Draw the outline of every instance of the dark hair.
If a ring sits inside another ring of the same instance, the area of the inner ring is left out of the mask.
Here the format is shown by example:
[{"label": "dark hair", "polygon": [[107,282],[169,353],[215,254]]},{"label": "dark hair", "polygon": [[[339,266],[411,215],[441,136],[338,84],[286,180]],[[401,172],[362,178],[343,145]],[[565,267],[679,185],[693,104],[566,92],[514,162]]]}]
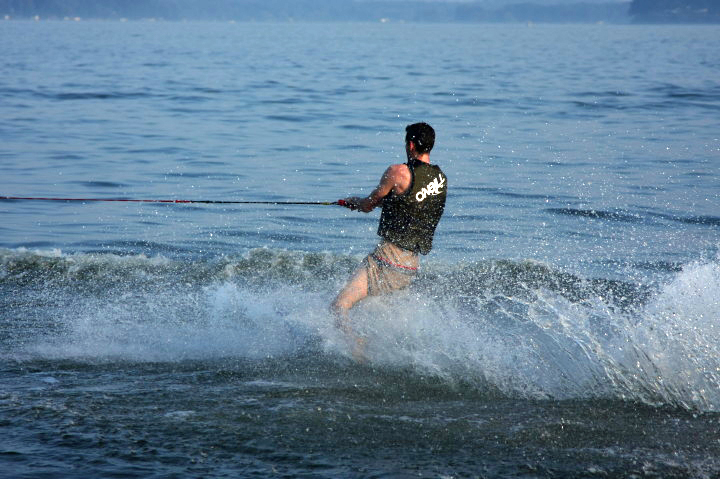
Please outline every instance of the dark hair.
[{"label": "dark hair", "polygon": [[405,143],[413,142],[415,146],[416,151],[421,154],[428,153],[432,150],[435,140],[435,131],[429,124],[422,122],[409,125],[406,128],[406,132]]}]

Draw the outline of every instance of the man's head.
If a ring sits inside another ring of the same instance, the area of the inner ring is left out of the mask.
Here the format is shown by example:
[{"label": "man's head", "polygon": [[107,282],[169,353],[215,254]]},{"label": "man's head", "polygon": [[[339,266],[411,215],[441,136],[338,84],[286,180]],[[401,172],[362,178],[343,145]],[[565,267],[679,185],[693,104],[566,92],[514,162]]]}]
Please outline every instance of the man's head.
[{"label": "man's head", "polygon": [[415,147],[415,151],[419,154],[429,153],[433,149],[435,138],[435,131],[429,124],[422,122],[413,124],[406,126],[406,133],[405,142],[407,146],[411,141]]}]

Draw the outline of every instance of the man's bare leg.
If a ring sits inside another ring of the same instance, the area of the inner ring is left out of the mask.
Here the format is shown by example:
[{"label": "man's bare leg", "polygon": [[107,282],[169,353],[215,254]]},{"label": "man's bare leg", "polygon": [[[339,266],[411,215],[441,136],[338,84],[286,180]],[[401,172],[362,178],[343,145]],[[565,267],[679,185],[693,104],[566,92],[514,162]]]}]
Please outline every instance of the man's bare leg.
[{"label": "man's bare leg", "polygon": [[340,291],[331,306],[335,318],[336,326],[345,333],[348,339],[351,343],[352,353],[356,360],[364,360],[364,339],[357,334],[350,325],[348,311],[358,302],[368,296],[368,279],[366,267],[360,267],[348,281],[344,288]]}]

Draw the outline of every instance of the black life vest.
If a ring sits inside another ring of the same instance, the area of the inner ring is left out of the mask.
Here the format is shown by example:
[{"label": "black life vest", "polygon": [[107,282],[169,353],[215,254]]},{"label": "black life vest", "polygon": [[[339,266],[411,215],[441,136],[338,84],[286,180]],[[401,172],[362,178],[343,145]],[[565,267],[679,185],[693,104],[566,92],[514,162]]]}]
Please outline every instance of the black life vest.
[{"label": "black life vest", "polygon": [[447,179],[439,166],[426,163],[414,159],[407,162],[412,177],[410,189],[404,194],[398,196],[392,192],[384,198],[378,231],[378,235],[404,249],[423,254],[428,254],[432,247],[432,242],[435,230],[444,210],[447,191]]}]

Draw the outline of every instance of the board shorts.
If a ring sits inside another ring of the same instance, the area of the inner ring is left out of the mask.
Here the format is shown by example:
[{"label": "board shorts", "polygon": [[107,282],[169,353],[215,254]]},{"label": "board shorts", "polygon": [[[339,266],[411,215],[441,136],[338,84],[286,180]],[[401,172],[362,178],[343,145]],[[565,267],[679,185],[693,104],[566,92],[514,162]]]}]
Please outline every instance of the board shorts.
[{"label": "board shorts", "polygon": [[365,258],[364,263],[367,272],[368,286],[368,296],[374,296],[384,294],[407,287],[419,271],[419,254],[401,248],[388,241],[382,241],[373,252]]}]

